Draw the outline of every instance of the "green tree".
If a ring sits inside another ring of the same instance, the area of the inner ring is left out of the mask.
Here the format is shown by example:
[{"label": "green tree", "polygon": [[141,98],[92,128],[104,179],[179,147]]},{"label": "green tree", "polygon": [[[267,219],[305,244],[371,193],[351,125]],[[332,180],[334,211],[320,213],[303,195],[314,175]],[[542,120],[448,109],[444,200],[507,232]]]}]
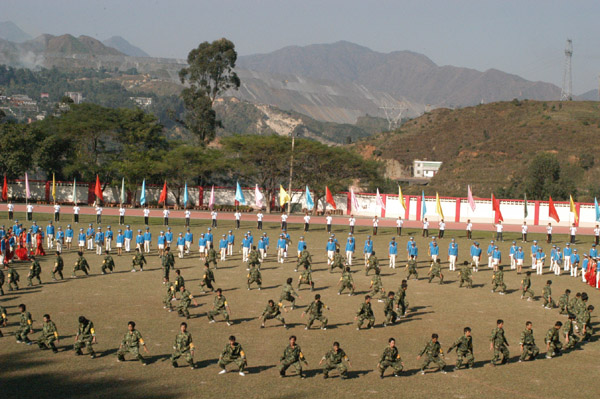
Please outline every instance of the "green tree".
[{"label": "green tree", "polygon": [[8,122],[0,124],[0,172],[10,178],[21,178],[26,171],[31,169],[33,165],[33,158],[31,155],[31,149],[35,147],[35,138],[30,125],[20,124],[12,122]]},{"label": "green tree", "polygon": [[526,191],[528,198],[539,200],[543,200],[551,196],[556,200],[563,200],[568,198],[569,194],[575,194],[576,189],[573,180],[561,174],[561,166],[555,154],[546,152],[536,154],[528,166],[525,182]]}]

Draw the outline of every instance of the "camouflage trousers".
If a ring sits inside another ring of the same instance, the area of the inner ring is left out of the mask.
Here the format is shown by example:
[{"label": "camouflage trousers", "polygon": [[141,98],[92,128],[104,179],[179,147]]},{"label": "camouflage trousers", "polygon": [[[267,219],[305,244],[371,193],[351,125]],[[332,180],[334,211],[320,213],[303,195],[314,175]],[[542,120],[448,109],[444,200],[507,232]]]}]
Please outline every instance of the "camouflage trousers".
[{"label": "camouflage trousers", "polygon": [[39,273],[32,273],[34,274],[29,274],[27,279],[28,281],[28,286],[32,286],[33,284],[33,279],[36,278],[37,278],[39,284],[42,284],[41,278]]},{"label": "camouflage trousers", "polygon": [[270,314],[266,314],[263,319],[263,322],[267,320],[273,319],[278,320],[283,324],[285,324],[285,320],[281,314],[274,315]]},{"label": "camouflage trousers", "polygon": [[556,305],[554,301],[550,297],[546,296],[544,296],[543,299],[543,306],[550,307],[554,308]]},{"label": "camouflage trousers", "polygon": [[124,360],[124,358],[125,354],[129,353],[131,354],[139,360],[142,361],[144,360],[139,351],[139,347],[137,346],[122,346],[117,352],[118,359],[120,360]]},{"label": "camouflage trousers", "polygon": [[337,369],[342,377],[342,378],[346,378],[347,376],[347,366],[342,362],[337,364],[327,361],[327,362],[323,368],[324,376],[328,377],[330,371],[336,369]]},{"label": "camouflage trousers", "polygon": [[385,360],[381,362],[380,363],[378,367],[378,368],[382,376],[384,374],[385,370],[389,367],[390,367],[394,370],[394,374],[399,374],[403,369],[402,363],[401,360],[395,360],[393,361]]},{"label": "camouflage trousers", "polygon": [[302,376],[302,371],[303,371],[301,362],[299,360],[293,359],[283,359],[282,361],[281,359],[281,364],[279,368],[280,375],[284,376],[287,369],[291,366],[293,366],[299,376]]},{"label": "camouflage trousers", "polygon": [[31,331],[29,326],[25,327],[21,327],[16,331],[15,336],[17,341],[28,342],[30,342],[28,335]]},{"label": "camouflage trousers", "polygon": [[404,299],[405,300],[399,300],[398,302],[398,306],[400,309],[400,315],[405,315],[409,307],[409,305],[408,301]]},{"label": "camouflage trousers", "polygon": [[256,283],[260,289],[262,285],[262,282],[260,278],[248,278],[247,281],[247,285],[249,289],[252,283]]},{"label": "camouflage trousers", "polygon": [[229,322],[229,316],[228,312],[224,309],[213,309],[207,313],[207,318],[208,316],[209,320],[213,321],[215,316],[222,314],[225,320],[225,321]]},{"label": "camouflage trousers", "polygon": [[462,278],[461,276],[460,280],[459,287],[462,287],[464,283],[465,285],[466,283],[467,288],[472,288],[472,279],[470,278]]},{"label": "camouflage trousers", "polygon": [[193,366],[193,358],[190,350],[181,351],[179,350],[175,350],[171,356],[170,359],[173,365],[177,364],[177,360],[181,357],[183,357],[187,363],[191,366]]},{"label": "camouflage trousers", "polygon": [[497,282],[495,280],[492,284],[492,291],[495,292],[497,288],[500,288],[500,292],[504,293],[506,291],[507,287],[505,283],[503,282]]},{"label": "camouflage trousers", "polygon": [[429,277],[428,283],[429,282],[430,284],[434,277],[436,277],[440,279],[439,284],[442,284],[443,282],[443,275],[439,272],[432,272]]},{"label": "camouflage trousers", "polygon": [[492,360],[491,361],[492,364],[494,364],[499,360],[501,355],[502,355],[502,363],[506,363],[509,359],[510,353],[506,345],[502,344],[503,345],[494,345],[494,355]]},{"label": "camouflage trousers", "polygon": [[279,301],[281,304],[284,300],[292,303],[292,307],[294,307],[295,303],[295,299],[296,300],[294,296],[288,293],[286,294],[282,294],[280,297]]},{"label": "camouflage trousers", "polygon": [[385,323],[387,324],[391,324],[395,322],[398,316],[396,312],[392,310],[386,313],[385,314]]},{"label": "camouflage trousers", "polygon": [[170,294],[166,294],[163,300],[163,302],[166,308],[171,309],[173,308],[172,304],[172,300],[174,297],[174,295]]},{"label": "camouflage trousers", "polygon": [[522,361],[526,360],[528,356],[531,360],[533,360],[538,356],[539,352],[539,348],[535,345],[523,345],[523,351],[521,354],[519,359]]},{"label": "camouflage trousers", "polygon": [[546,355],[547,358],[556,356],[562,349],[562,343],[560,342],[550,342],[548,351]]},{"label": "camouflage trousers", "polygon": [[86,337],[80,336],[77,340],[74,345],[74,349],[76,353],[81,354],[81,349],[84,345],[88,351],[89,354],[93,356],[94,352],[92,344],[93,337]]},{"label": "camouflage trousers", "polygon": [[460,368],[465,362],[468,368],[473,368],[474,366],[474,358],[473,354],[469,351],[463,351],[465,352],[457,351],[457,357],[456,368]]},{"label": "camouflage trousers", "polygon": [[328,320],[327,318],[322,315],[318,315],[312,314],[309,317],[308,323],[307,324],[307,328],[310,328],[316,319],[322,323],[322,328],[324,328],[327,326]]},{"label": "camouflage trousers", "polygon": [[534,295],[535,295],[531,288],[527,288],[522,290],[522,297],[528,297],[532,299],[533,299]]},{"label": "camouflage trousers", "polygon": [[354,290],[353,285],[352,283],[348,281],[349,282],[342,282],[341,286],[338,292],[338,294],[340,294],[346,289],[348,289],[350,294],[354,294]]},{"label": "camouflage trousers", "polygon": [[406,278],[406,280],[409,280],[412,275],[414,275],[416,280],[417,278],[418,280],[418,273],[416,269],[409,269],[408,274]]},{"label": "camouflage trousers", "polygon": [[241,358],[232,359],[227,357],[228,358],[223,358],[219,359],[218,364],[218,365],[221,369],[225,369],[227,365],[233,363],[237,366],[238,366],[240,372],[243,372],[246,363],[245,359]]},{"label": "camouflage trousers", "polygon": [[360,315],[362,316],[358,316],[357,323],[357,328],[361,328],[365,320],[368,321],[366,328],[372,328],[375,323],[375,317],[371,315],[372,316]]},{"label": "camouflage trousers", "polygon": [[38,345],[40,349],[47,348],[51,349],[56,352],[57,351],[54,342],[56,341],[56,337],[52,334],[50,335],[44,336],[44,335],[39,338],[37,342]]},{"label": "camouflage trousers", "polygon": [[437,356],[426,355],[421,367],[421,370],[425,370],[429,364],[433,362],[437,365],[439,370],[443,370],[443,369],[446,365],[444,361],[441,357]]},{"label": "camouflage trousers", "polygon": [[578,343],[579,343],[580,339],[579,337],[573,334],[571,334],[568,336],[569,340],[565,345],[565,349],[570,349],[575,348]]},{"label": "camouflage trousers", "polygon": [[190,315],[188,308],[189,308],[190,304],[188,301],[181,301],[178,307],[178,314],[183,316],[189,319]]},{"label": "camouflage trousers", "polygon": [[385,297],[385,292],[384,288],[380,285],[374,285],[369,295],[373,298],[379,293],[380,295],[380,299],[384,299]]}]

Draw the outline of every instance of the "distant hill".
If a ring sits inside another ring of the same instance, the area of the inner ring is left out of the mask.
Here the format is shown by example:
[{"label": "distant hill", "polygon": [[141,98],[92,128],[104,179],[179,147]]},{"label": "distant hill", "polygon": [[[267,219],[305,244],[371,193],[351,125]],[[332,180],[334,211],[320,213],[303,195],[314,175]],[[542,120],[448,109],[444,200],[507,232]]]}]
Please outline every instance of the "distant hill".
[{"label": "distant hill", "polygon": [[[600,103],[579,101],[561,102],[516,101],[512,102],[500,102],[453,110],[447,109],[436,109],[406,123],[399,130],[376,135],[354,145],[365,156],[384,160],[388,166],[388,176],[393,179],[401,180],[407,176],[415,159],[442,161],[443,165],[438,173],[424,189],[429,196],[439,190],[440,195],[466,196],[466,185],[471,184],[476,195],[487,197],[492,193],[507,192],[521,197],[523,191],[523,178],[530,161],[542,150],[556,153],[562,165],[562,172],[576,182],[579,200],[593,201],[594,196],[600,194],[597,181],[600,177],[600,163],[596,162],[598,146],[594,145],[600,136]],[[407,192],[415,194],[420,193],[421,187],[408,187]]]},{"label": "distant hill", "polygon": [[138,47],[134,46],[121,36],[114,36],[108,39],[107,39],[102,42],[105,46],[111,47],[126,55],[136,57],[149,57],[151,56]]},{"label": "distant hill", "polygon": [[15,24],[11,21],[7,21],[1,22],[0,20],[0,38],[5,40],[17,43],[23,42],[32,39],[30,35],[22,30]]},{"label": "distant hill", "polygon": [[577,96],[576,95],[576,99],[582,101],[597,101],[600,99],[599,97],[599,93],[598,89],[594,89]]}]

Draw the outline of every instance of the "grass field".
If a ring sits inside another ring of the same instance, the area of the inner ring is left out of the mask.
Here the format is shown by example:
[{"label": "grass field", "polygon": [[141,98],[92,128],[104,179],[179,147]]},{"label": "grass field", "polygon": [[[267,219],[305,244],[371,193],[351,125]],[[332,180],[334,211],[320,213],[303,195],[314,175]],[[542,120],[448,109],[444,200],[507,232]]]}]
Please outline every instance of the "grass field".
[{"label": "grass field", "polygon": [[[457,275],[444,268],[447,283],[441,286],[424,280],[428,268],[426,240],[416,236],[421,232],[409,228],[399,240],[401,269],[392,270],[387,267],[387,246],[395,231],[382,229],[373,241],[381,262],[384,288],[396,291],[405,275],[404,262],[407,236],[414,234],[420,250],[419,281],[409,281],[408,298],[413,313],[397,325],[383,328],[383,304],[375,301],[376,329],[356,331],[354,316],[369,286],[370,278],[365,276],[360,258],[353,267],[358,296],[336,295],[339,275],[327,272],[324,226],[316,226],[305,236],[314,261],[313,269],[316,291],[333,310],[325,312],[331,326],[326,330],[305,330],[301,313],[314,294],[305,288],[301,291],[300,308],[284,315],[291,328],[287,331],[274,320],[263,330],[258,319],[268,299],[278,300],[284,279],[294,276],[295,261],[276,264],[274,250],[279,225],[265,223],[265,230],[271,238],[270,255],[262,268],[263,290],[246,291],[246,271],[238,251],[215,271],[217,283],[230,303],[234,325],[229,328],[220,318],[216,324],[207,324],[206,312],[212,308],[213,294],[200,295],[198,284],[202,269],[197,254],[175,262],[201,306],[189,308],[193,317],[187,322],[197,348],[195,359],[199,369],[172,368],[169,361],[173,342],[182,318],[163,309],[164,288],[155,242],[146,272],[130,273],[131,256],[115,257],[117,270],[113,275],[100,275],[101,258],[90,252],[86,256],[92,269],[90,277],[51,283],[52,255],[41,260],[43,285],[25,289],[28,264],[18,264],[23,289],[0,298],[0,303],[8,308],[9,324],[0,340],[0,390],[4,397],[68,398],[75,397],[179,398],[196,397],[298,398],[321,397],[379,397],[399,394],[405,397],[475,398],[484,395],[495,398],[534,398],[595,397],[600,385],[592,376],[600,371],[599,346],[596,339],[577,350],[550,360],[543,359],[545,332],[558,320],[567,320],[555,310],[544,310],[539,300],[528,302],[520,299],[519,285],[521,277],[509,269],[505,278],[509,294],[502,296],[490,292],[491,269],[484,267],[473,276],[475,289],[458,289]],[[418,374],[421,363],[416,357],[433,332],[438,333],[444,350],[461,335],[464,325],[473,328],[476,369],[450,372],[456,360],[455,353],[446,356],[448,374],[430,373],[424,376]],[[39,337],[42,315],[49,312],[58,327],[61,339],[58,354],[16,343],[13,334],[18,325],[18,303],[26,303],[33,316],[36,332],[31,338]],[[150,350],[149,365],[145,368],[137,361],[117,362],[116,351],[130,319],[135,321]],[[279,379],[277,368],[280,356],[291,334],[296,335],[309,364],[306,380],[293,377]],[[217,358],[233,333],[247,353],[249,373],[244,378],[235,373],[218,375]],[[334,371],[331,378],[324,381],[318,362],[334,341],[339,341],[351,360],[350,379],[342,381]],[[553,292],[556,299],[569,287],[573,292],[586,291],[590,296],[590,303],[599,308],[599,293],[576,278],[546,274],[533,277],[533,289],[539,298],[545,280],[553,279]],[[98,339],[96,359],[75,356],[72,347],[79,315],[84,315],[94,322]],[[395,337],[406,367],[402,377],[379,379],[375,367],[389,337]],[[489,336],[497,318],[504,318],[512,361],[506,366],[490,367]],[[516,363],[519,354],[518,339],[527,319],[533,321],[536,341],[543,353],[535,362]],[[441,243],[441,253],[445,253],[451,237],[456,237],[460,247],[460,262],[467,259],[470,243],[461,231],[448,231]],[[255,224],[245,223],[235,232],[238,245],[246,229],[258,235]],[[74,251],[64,254],[66,276],[70,275],[76,255]],[[358,255],[370,229],[362,228],[356,231]],[[208,226],[208,222],[192,221],[195,240]],[[516,235],[507,233],[501,247],[506,264],[510,242]],[[294,249],[301,233],[301,225],[289,225]],[[492,232],[475,232],[473,237],[486,247]],[[347,233],[346,226],[333,229],[344,248]],[[232,228],[234,222],[221,222],[215,239]],[[577,248],[589,250],[592,237],[580,237]],[[161,219],[154,219],[151,228],[154,238],[159,234]],[[172,220],[174,235],[183,230],[183,220]],[[45,226],[50,215],[34,215],[39,225]],[[104,225],[111,224],[116,231],[116,218],[104,217]],[[133,229],[142,228],[141,220],[130,218]],[[92,217],[82,217],[81,226],[93,221]],[[555,242],[564,244],[566,236],[555,236]],[[13,225],[4,218],[0,224]],[[531,235],[530,240],[545,237]]]}]

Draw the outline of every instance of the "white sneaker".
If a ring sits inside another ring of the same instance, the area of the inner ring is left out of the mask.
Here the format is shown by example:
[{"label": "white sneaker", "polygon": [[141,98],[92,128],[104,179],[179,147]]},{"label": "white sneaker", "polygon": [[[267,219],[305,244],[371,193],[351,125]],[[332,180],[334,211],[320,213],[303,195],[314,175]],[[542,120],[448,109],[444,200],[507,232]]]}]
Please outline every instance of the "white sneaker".
[{"label": "white sneaker", "polygon": [[136,270],[134,269],[132,269],[131,272],[136,272]]},{"label": "white sneaker", "polygon": [[224,369],[222,370],[217,374],[224,374],[228,372],[226,371],[228,370]]},{"label": "white sneaker", "polygon": [[241,376],[245,376],[245,373],[240,371],[239,374]]}]

